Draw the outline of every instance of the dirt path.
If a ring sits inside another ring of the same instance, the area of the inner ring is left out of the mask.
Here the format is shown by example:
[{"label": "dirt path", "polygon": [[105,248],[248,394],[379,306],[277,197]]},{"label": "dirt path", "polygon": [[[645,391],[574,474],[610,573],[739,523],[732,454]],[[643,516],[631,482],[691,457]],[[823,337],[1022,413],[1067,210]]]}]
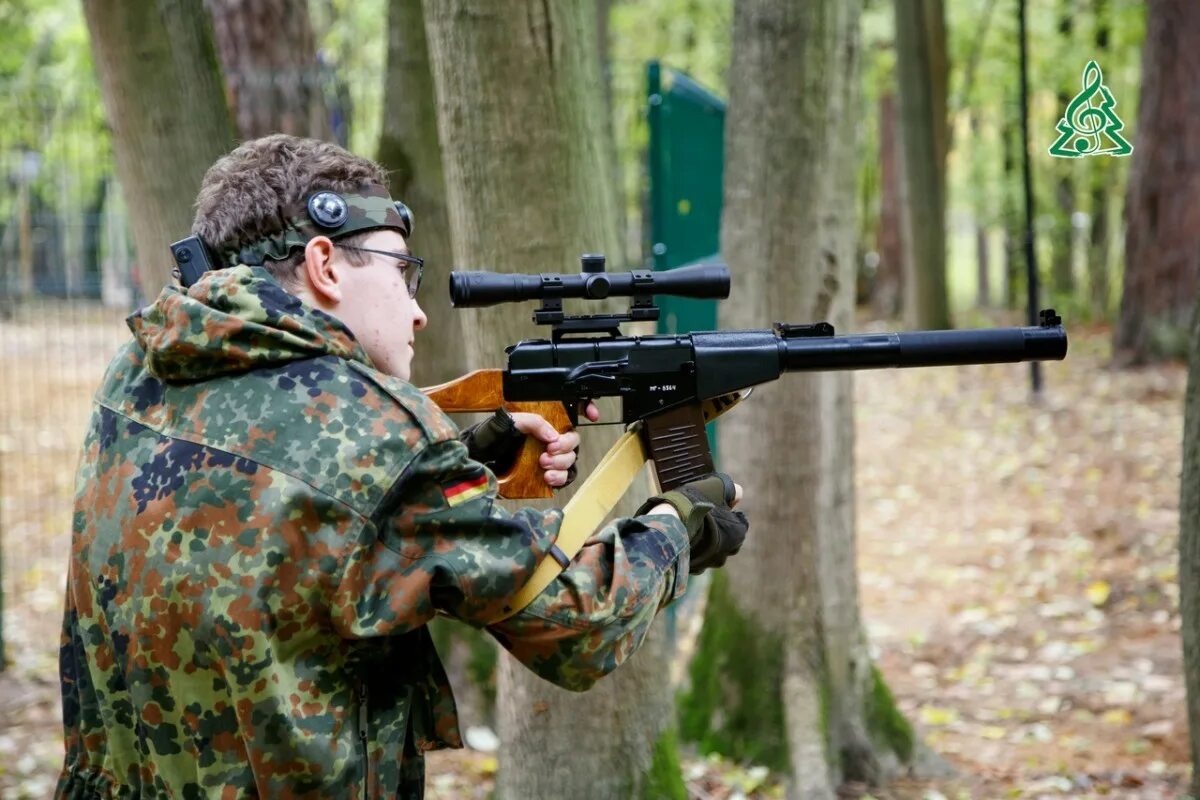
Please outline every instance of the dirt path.
[{"label": "dirt path", "polygon": [[857,384],[859,559],[864,614],[884,672],[904,709],[932,747],[973,778],[950,784],[941,791],[973,797],[1033,796],[1179,798],[1188,772],[1177,578],[1178,483],[1186,370],[1180,364],[1122,373],[1108,370],[1107,331],[1073,331],[1069,359],[1046,367],[1046,397],[1036,406],[1028,402],[1027,367],[995,366],[861,375]]}]

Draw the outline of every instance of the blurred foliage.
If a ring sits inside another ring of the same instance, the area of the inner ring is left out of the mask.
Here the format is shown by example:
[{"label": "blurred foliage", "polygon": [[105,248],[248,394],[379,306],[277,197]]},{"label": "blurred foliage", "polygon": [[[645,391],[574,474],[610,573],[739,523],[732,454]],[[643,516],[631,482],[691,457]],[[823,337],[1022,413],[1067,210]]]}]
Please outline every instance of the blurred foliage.
[{"label": "blurred foliage", "polygon": [[350,95],[350,125],[348,145],[352,151],[371,157],[375,156],[382,122],[383,84],[386,66],[388,4],[385,0],[310,0],[310,12],[321,58],[332,67],[339,83],[347,87]]},{"label": "blurred foliage", "polygon": [[[1019,128],[1016,0],[964,0],[945,4],[950,65],[948,106],[951,135],[947,167],[948,276],[953,308],[969,308],[976,299],[975,226],[977,222],[989,230],[993,298],[1000,297],[1005,198],[1017,209],[1022,209],[1020,160],[1005,180],[1001,135]],[[1028,3],[1030,122],[1030,150],[1035,199],[1039,273],[1047,287],[1051,253],[1048,233],[1057,226],[1073,224],[1056,203],[1054,179],[1061,160],[1049,157],[1048,148],[1056,136],[1055,125],[1064,112],[1055,96],[1060,86],[1079,87],[1083,67],[1091,58],[1099,58],[1106,83],[1117,99],[1117,111],[1136,145],[1137,98],[1140,82],[1140,52],[1145,33],[1145,5],[1137,0],[1113,0],[1109,5],[1109,48],[1102,56],[1095,47],[1095,0],[1067,0],[1053,3]],[[860,179],[860,227],[864,250],[873,250],[879,211],[879,97],[894,89],[894,14],[892,2],[869,0],[863,14],[863,72]],[[1074,177],[1076,241],[1075,251],[1076,297],[1054,297],[1044,290],[1042,305],[1056,305],[1074,319],[1094,315],[1087,301],[1085,240],[1092,212],[1088,181],[1093,159],[1074,159],[1063,165]],[[1107,196],[1123,203],[1130,159],[1109,159],[1106,177],[1112,187]],[[1123,241],[1119,224],[1110,223],[1111,253],[1121,254]],[[1059,30],[1063,10],[1072,18],[1071,32],[1065,36]],[[1111,285],[1120,286],[1120,258],[1113,258]],[[978,130],[971,131],[971,116],[977,119]],[[1120,221],[1119,206],[1109,218]],[[1119,297],[1104,312],[1111,314]]]},{"label": "blurred foliage", "polygon": [[[76,0],[8,0],[0,6],[0,180],[10,189],[31,169],[27,151],[38,152],[34,191],[43,204],[72,214],[112,171],[112,156],[80,7]],[[1003,175],[1001,136],[1016,127],[1017,45],[1014,0],[966,0],[946,4],[951,67],[948,232],[951,294],[956,308],[967,308],[976,298],[974,228],[977,220],[991,232],[994,297],[999,297],[1004,200],[1019,201],[1020,169]],[[1062,109],[1055,94],[1065,85],[1077,85],[1084,63],[1097,56],[1135,149],[1141,44],[1145,34],[1145,4],[1136,0],[1108,0],[1111,34],[1107,52],[1100,56],[1095,45],[1096,0],[1029,3],[1031,134],[1040,266],[1049,269],[1049,231],[1075,224],[1078,297],[1046,297],[1075,316],[1091,313],[1087,301],[1086,239],[1093,200],[1089,179],[1092,158],[1069,162],[1076,189],[1074,221],[1055,203],[1053,161],[1046,152]],[[655,58],[725,96],[732,35],[732,0],[611,0],[607,72],[613,100],[612,116],[633,261],[643,259],[647,127],[645,62]],[[351,149],[373,155],[379,133],[386,48],[386,0],[309,0],[322,59],[338,77],[329,90],[348,94]],[[859,130],[860,253],[874,249],[879,206],[879,99],[894,82],[893,7],[887,0],[867,0],[864,6]],[[1130,159],[1114,159],[1105,166],[1111,209],[1112,286],[1120,286],[1121,212]],[[0,192],[0,227],[12,218],[15,191]],[[1060,18],[1066,13],[1073,20],[1069,34],[1060,33]],[[976,117],[978,130],[970,131],[970,116]],[[1110,297],[1110,313],[1119,298]]]},{"label": "blurred foliage", "polygon": [[0,226],[10,218],[16,202],[14,188],[21,182],[29,182],[32,192],[46,205],[59,210],[77,211],[94,191],[95,184],[111,173],[111,151],[97,84],[94,75],[82,11],[78,3],[64,1],[7,0],[0,7],[0,179],[9,191],[0,193]]},{"label": "blurred foliage", "polygon": [[733,9],[731,0],[657,0],[653,2],[618,0],[610,8],[608,73],[612,91],[612,114],[627,222],[630,238],[641,245],[638,260],[648,259],[646,225],[643,215],[648,202],[648,187],[645,154],[648,141],[646,63],[657,58],[665,67],[684,72],[722,97],[727,96],[727,73],[731,54]]}]

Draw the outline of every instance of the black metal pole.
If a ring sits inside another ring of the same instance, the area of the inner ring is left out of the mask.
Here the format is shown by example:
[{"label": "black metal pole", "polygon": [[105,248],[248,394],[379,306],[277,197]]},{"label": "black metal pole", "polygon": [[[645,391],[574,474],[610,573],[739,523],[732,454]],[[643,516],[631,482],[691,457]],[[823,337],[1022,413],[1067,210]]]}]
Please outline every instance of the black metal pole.
[{"label": "black metal pole", "polygon": [[[1029,325],[1038,325],[1038,274],[1034,241],[1034,205],[1029,148],[1027,61],[1026,0],[1017,0],[1018,6],[1020,93],[1020,113],[1022,137],[1023,183],[1025,214],[1025,249],[1027,272],[1027,312]],[[1035,396],[1040,393],[1042,386],[1040,364],[1034,360],[1030,365],[1031,389]]]}]

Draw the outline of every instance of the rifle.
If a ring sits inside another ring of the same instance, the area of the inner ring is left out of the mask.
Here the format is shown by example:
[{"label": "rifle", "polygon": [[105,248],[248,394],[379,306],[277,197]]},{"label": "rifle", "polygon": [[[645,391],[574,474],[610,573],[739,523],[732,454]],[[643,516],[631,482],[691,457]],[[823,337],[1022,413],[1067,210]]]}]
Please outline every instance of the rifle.
[{"label": "rifle", "polygon": [[[606,272],[602,255],[584,255],[581,273],[528,275],[454,271],[450,278],[450,296],[455,308],[476,307],[540,299],[533,322],[551,327],[551,339],[526,339],[508,347],[506,369],[480,370],[423,391],[446,412],[507,410],[539,412],[561,433],[576,426],[578,403],[602,397],[621,397],[623,425],[637,430],[664,492],[714,470],[704,424],[747,395],[743,391],[791,372],[940,366],[1064,359],[1068,336],[1053,309],[1041,310],[1039,326],[967,330],[950,330],[837,335],[830,323],[800,324],[775,323],[772,329],[621,336],[620,323],[658,320],[655,295],[723,299],[729,296],[730,273],[723,263],[703,263],[667,271]],[[508,473],[498,476],[501,496],[512,499],[550,497],[553,491],[541,481],[538,442],[529,441]],[[562,299],[602,299],[608,297],[632,297],[627,313],[575,316],[563,314]]]},{"label": "rifle", "polygon": [[[621,323],[658,320],[660,311],[653,298],[664,295],[719,300],[729,296],[730,274],[724,263],[703,263],[666,271],[606,272],[603,255],[583,255],[581,273],[528,275],[454,271],[449,278],[452,304],[459,309],[538,299],[533,322],[550,326],[550,339],[526,339],[506,348],[507,368],[480,370],[423,391],[446,412],[493,411],[498,408],[539,413],[561,433],[577,426],[579,403],[602,397],[620,397],[626,431],[568,503],[557,543],[562,558],[547,559],[506,610],[505,617],[523,607],[552,580],[613,507],[647,459],[663,492],[715,471],[704,425],[748,396],[747,390],[791,372],[961,365],[1064,359],[1068,336],[1053,309],[1041,310],[1039,326],[838,335],[830,323],[800,324],[775,323],[771,329],[623,336]],[[541,444],[529,438],[509,471],[497,477],[501,496],[510,499],[551,497],[538,464]],[[632,298],[626,313],[570,316],[563,313],[563,299],[599,300],[610,297]]]}]

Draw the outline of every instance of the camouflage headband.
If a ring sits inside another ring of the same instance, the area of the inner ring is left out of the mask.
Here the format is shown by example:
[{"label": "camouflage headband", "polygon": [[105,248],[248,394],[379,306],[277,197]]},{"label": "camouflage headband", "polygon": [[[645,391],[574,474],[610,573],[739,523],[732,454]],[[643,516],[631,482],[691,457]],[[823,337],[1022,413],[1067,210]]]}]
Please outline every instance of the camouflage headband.
[{"label": "camouflage headband", "polygon": [[325,189],[310,195],[304,203],[283,208],[280,213],[281,231],[236,249],[228,248],[218,254],[220,266],[261,265],[268,259],[279,261],[286,259],[293,249],[302,248],[314,237],[322,235],[335,239],[363,231],[388,228],[397,230],[407,238],[412,232],[412,214],[403,203],[393,200],[381,185],[369,185],[352,194],[341,194]]}]

